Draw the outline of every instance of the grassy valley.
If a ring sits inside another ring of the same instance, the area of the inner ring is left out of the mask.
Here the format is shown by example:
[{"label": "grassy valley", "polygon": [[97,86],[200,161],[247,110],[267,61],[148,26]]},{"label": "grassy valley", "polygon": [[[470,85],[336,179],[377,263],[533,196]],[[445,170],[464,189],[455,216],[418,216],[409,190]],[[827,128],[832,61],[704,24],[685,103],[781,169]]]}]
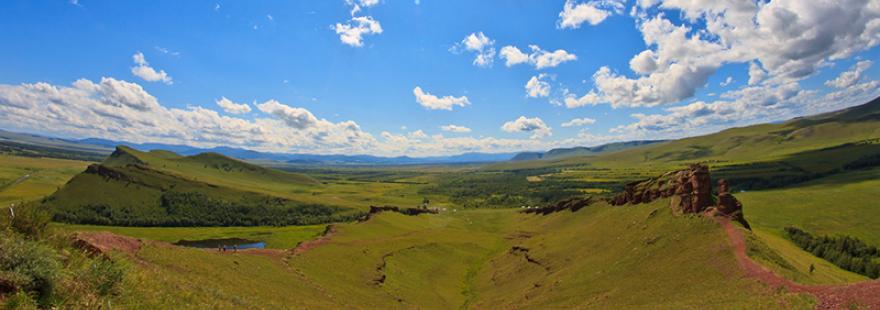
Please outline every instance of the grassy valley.
[{"label": "grassy valley", "polygon": [[[0,199],[6,203],[24,202],[18,222],[5,223],[4,238],[54,258],[39,266],[57,271],[47,276],[62,288],[54,293],[1,294],[6,305],[18,302],[77,308],[98,303],[127,308],[371,308],[787,308],[811,308],[825,301],[810,289],[874,283],[867,276],[846,270],[801,248],[784,229],[791,226],[815,236],[852,237],[869,246],[880,246],[880,209],[876,208],[880,175],[880,100],[834,113],[770,124],[731,129],[705,136],[626,147],[602,152],[480,165],[420,165],[356,167],[308,166],[274,162],[261,166],[212,153],[184,156],[161,150],[147,152],[121,147],[99,163],[42,157],[55,153],[2,154]],[[791,285],[772,286],[744,268],[733,241],[716,221],[700,215],[675,215],[667,198],[636,205],[611,206],[604,200],[621,191],[626,183],[662,175],[695,162],[708,164],[713,180],[727,178],[751,228],[735,227],[745,240],[745,255]],[[137,238],[138,248],[108,252],[114,265],[97,271],[85,267],[100,260],[70,241],[70,235],[101,232]],[[178,241],[235,238],[265,242],[265,249],[229,251],[174,246]],[[546,206],[570,198],[592,197],[591,204],[575,212],[565,210],[547,215],[523,214],[523,207]],[[394,212],[367,213],[370,206],[418,207],[423,205],[437,213],[410,216]],[[100,278],[83,287],[88,298],[74,298],[76,281],[68,272]]]}]

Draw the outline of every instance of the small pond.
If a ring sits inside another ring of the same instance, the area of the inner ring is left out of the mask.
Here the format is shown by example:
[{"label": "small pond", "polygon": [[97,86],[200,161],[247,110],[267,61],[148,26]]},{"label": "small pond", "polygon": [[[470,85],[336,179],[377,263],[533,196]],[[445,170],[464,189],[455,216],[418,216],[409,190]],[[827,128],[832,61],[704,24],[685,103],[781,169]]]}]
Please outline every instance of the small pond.
[{"label": "small pond", "polygon": [[249,240],[238,238],[224,238],[222,239],[214,239],[192,240],[181,240],[175,243],[175,245],[199,248],[207,248],[216,249],[224,246],[228,249],[235,247],[239,249],[243,249],[256,248],[260,249],[265,248],[266,243],[262,241]]}]

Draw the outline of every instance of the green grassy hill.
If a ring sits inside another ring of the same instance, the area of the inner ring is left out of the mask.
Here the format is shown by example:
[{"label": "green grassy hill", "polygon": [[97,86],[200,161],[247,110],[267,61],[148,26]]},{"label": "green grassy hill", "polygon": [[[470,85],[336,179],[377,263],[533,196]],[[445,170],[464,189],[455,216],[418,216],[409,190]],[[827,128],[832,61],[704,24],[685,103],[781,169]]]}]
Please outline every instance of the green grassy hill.
[{"label": "green grassy hill", "polygon": [[[865,141],[877,143],[876,139],[880,138],[880,97],[863,105],[839,111],[809,117],[799,118],[779,124],[765,124],[729,129],[713,134],[676,140],[592,156],[569,157],[553,160],[541,160],[503,163],[487,166],[488,170],[506,170],[580,166],[587,165],[599,167],[620,168],[644,165],[665,165],[674,166],[697,161],[708,162],[718,166],[732,165],[746,163],[778,161],[800,156],[805,153]],[[877,150],[871,150],[872,155]]]},{"label": "green grassy hill", "polygon": [[573,213],[567,211],[545,216],[521,214],[512,210],[470,210],[433,215],[407,216],[394,213],[383,213],[364,223],[340,224],[329,242],[298,255],[271,255],[231,254],[171,247],[149,246],[138,253],[137,277],[150,280],[141,286],[142,294],[152,297],[149,306],[244,308],[398,308],[402,309],[499,308],[735,308],[780,308],[782,304],[792,308],[810,307],[813,302],[810,296],[771,290],[744,276],[738,268],[724,234],[716,223],[706,218],[672,216],[666,200],[650,204],[619,208],[600,203]]},{"label": "green grassy hill", "polygon": [[260,225],[309,224],[349,218],[358,215],[349,208],[312,203],[304,203],[295,199],[292,190],[314,186],[319,183],[306,176],[260,167],[215,154],[206,154],[184,157],[165,151],[140,152],[126,147],[120,147],[102,163],[90,166],[86,171],[77,175],[58,191],[44,199],[43,203],[54,210],[58,221],[77,223],[138,226],[203,226],[232,225],[243,226]]}]

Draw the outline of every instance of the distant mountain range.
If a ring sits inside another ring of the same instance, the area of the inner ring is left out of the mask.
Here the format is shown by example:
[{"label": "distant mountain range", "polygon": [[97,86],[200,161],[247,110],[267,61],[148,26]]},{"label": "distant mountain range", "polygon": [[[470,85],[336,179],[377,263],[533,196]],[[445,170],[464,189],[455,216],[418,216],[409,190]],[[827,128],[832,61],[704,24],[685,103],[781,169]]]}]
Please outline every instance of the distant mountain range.
[{"label": "distant mountain range", "polygon": [[643,140],[641,141],[633,141],[612,143],[591,147],[584,147],[562,148],[552,149],[546,152],[523,152],[518,154],[511,159],[511,161],[520,161],[542,159],[555,159],[573,156],[586,156],[623,150],[640,146],[663,142],[668,140]]},{"label": "distant mountain range", "polygon": [[571,156],[583,156],[615,151],[664,141],[637,141],[613,143],[592,147],[559,148],[543,152],[498,153],[469,153],[447,156],[413,157],[406,156],[388,157],[365,155],[342,155],[292,154],[272,152],[261,152],[239,148],[227,147],[201,148],[183,145],[155,143],[135,143],[96,138],[90,138],[73,140],[0,130],[0,143],[8,149],[22,150],[29,148],[37,148],[44,152],[55,154],[63,152],[72,152],[71,156],[62,156],[66,158],[74,158],[90,160],[98,160],[111,154],[116,147],[122,145],[141,151],[164,150],[187,156],[203,153],[216,153],[231,157],[249,161],[271,161],[295,164],[324,165],[397,165],[482,163],[560,158]]}]

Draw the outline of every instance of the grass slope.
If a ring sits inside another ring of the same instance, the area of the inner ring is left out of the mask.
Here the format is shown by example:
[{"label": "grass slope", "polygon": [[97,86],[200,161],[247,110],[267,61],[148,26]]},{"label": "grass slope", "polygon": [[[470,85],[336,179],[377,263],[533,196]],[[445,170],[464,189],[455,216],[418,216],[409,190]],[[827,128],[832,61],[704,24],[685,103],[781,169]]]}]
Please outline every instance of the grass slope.
[{"label": "grass slope", "polygon": [[70,232],[79,231],[105,231],[136,238],[161,241],[171,243],[175,243],[182,240],[199,240],[210,239],[239,238],[266,242],[266,248],[277,249],[288,249],[296,247],[301,242],[313,239],[318,236],[326,229],[326,225],[287,226],[283,227],[268,227],[264,226],[248,227],[130,227],[62,224],[54,224],[57,229]]},{"label": "grass slope", "polygon": [[253,308],[427,308],[431,309],[468,308],[793,308],[811,307],[812,299],[806,296],[768,290],[765,286],[741,275],[722,231],[713,221],[698,217],[674,217],[666,206],[668,201],[628,207],[612,207],[602,204],[588,207],[576,213],[564,212],[546,216],[526,215],[510,210],[475,210],[409,217],[394,213],[383,213],[364,223],[340,224],[331,241],[299,255],[284,257],[225,253],[150,245],[138,254],[137,274],[147,280],[142,288],[157,306],[174,304],[178,307]]},{"label": "grass slope", "polygon": [[294,200],[295,195],[288,194],[289,189],[316,185],[316,181],[303,175],[279,171],[252,165],[215,154],[206,154],[184,157],[165,151],[140,152],[124,147],[120,147],[100,165],[94,165],[72,179],[62,188],[42,201],[57,212],[56,220],[75,223],[138,226],[203,226],[305,224],[326,222],[356,216],[351,209],[321,204],[309,204]]},{"label": "grass slope", "polygon": [[880,207],[880,167],[835,175],[811,181],[795,187],[779,189],[738,193],[737,197],[744,203],[744,211],[752,225],[780,237],[784,236],[783,227],[794,226],[819,235],[849,235],[863,240],[871,244],[880,245]]},{"label": "grass slope", "polygon": [[796,119],[780,124],[763,124],[724,130],[720,132],[707,135],[676,140],[594,156],[565,158],[556,160],[513,162],[490,165],[487,169],[500,169],[505,170],[588,165],[610,168],[622,168],[637,165],[681,165],[689,162],[700,161],[726,165],[777,160],[799,153],[831,147],[853,142],[880,138],[880,97],[863,105],[836,112]]}]

